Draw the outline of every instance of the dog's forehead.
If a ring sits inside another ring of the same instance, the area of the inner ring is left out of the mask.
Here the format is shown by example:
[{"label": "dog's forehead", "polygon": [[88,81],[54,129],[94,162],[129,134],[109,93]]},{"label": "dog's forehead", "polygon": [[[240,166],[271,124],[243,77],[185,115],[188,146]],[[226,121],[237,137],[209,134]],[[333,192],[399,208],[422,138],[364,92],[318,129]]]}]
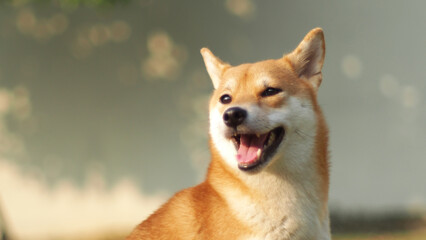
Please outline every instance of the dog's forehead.
[{"label": "dog's forehead", "polygon": [[240,83],[244,83],[253,82],[257,85],[263,86],[267,86],[279,82],[284,84],[287,80],[294,79],[295,77],[290,65],[284,61],[278,60],[267,60],[259,62],[243,64],[229,68],[224,74],[225,86],[227,88],[232,88],[236,87]]}]

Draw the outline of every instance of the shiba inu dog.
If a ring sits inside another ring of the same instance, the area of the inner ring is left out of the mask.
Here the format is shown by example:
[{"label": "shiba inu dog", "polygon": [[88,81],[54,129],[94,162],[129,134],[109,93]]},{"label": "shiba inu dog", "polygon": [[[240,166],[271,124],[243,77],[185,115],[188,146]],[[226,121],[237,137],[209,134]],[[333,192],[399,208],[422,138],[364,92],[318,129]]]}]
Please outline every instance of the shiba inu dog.
[{"label": "shiba inu dog", "polygon": [[180,191],[134,230],[127,240],[143,239],[245,239],[322,240],[331,239],[329,226],[328,199],[329,174],[328,153],[328,130],[322,113],[317,101],[317,92],[322,80],[322,69],[325,53],[325,43],[322,29],[316,28],[309,32],[295,50],[279,59],[269,60],[235,66],[225,63],[215,56],[206,47],[200,50],[215,90],[212,95],[209,106],[211,161],[205,181],[197,186]]}]

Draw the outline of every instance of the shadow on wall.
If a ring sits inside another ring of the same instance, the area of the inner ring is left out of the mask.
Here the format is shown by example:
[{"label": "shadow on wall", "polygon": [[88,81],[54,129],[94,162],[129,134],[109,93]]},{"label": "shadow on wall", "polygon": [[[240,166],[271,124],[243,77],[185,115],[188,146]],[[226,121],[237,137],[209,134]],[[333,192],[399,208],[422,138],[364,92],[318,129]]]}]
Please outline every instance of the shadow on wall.
[{"label": "shadow on wall", "polygon": [[0,240],[11,240],[7,231],[6,221],[4,216],[3,213],[1,203],[0,201]]},{"label": "shadow on wall", "polygon": [[375,213],[359,212],[355,213],[331,211],[330,217],[331,227],[333,234],[345,234],[349,233],[354,234],[370,233],[375,234],[381,234],[385,233],[387,234],[401,232],[413,231],[426,228],[426,223],[425,214],[421,214],[417,211],[416,215],[401,211],[388,211],[380,213]]}]

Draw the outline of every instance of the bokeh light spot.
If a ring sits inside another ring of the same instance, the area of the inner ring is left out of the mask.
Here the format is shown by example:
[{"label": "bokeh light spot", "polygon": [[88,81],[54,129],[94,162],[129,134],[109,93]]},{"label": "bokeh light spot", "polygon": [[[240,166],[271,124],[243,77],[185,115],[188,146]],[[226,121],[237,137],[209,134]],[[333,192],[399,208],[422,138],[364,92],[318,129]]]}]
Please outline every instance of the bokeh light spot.
[{"label": "bokeh light spot", "polygon": [[362,63],[360,59],[357,56],[353,55],[346,55],[343,59],[341,63],[341,69],[342,71],[345,76],[351,79],[354,79],[359,78],[362,73]]},{"label": "bokeh light spot", "polygon": [[43,42],[48,40],[55,36],[63,33],[67,29],[68,25],[68,19],[66,15],[62,13],[55,13],[52,17],[48,18],[37,18],[32,10],[27,8],[20,10],[17,16],[16,23],[17,29],[23,34],[31,37],[39,41]]},{"label": "bokeh light spot", "polygon": [[74,57],[78,59],[82,59],[87,57],[91,55],[92,51],[92,46],[89,39],[82,33],[80,33],[77,38],[73,43],[71,47],[71,52]]},{"label": "bokeh light spot", "polygon": [[128,40],[131,34],[132,30],[130,26],[124,21],[116,21],[110,26],[111,40],[115,42],[122,42]]},{"label": "bokeh light spot", "polygon": [[11,94],[8,90],[4,89],[0,89],[0,116],[2,116],[8,112],[10,108],[11,102]]},{"label": "bokeh light spot", "polygon": [[156,55],[168,55],[170,54],[172,49],[173,43],[168,34],[164,32],[158,32],[153,34],[148,37],[148,49],[151,54]]},{"label": "bokeh light spot", "polygon": [[225,5],[227,10],[234,15],[235,15],[243,19],[250,19],[254,17],[255,11],[256,9],[255,5],[252,0],[226,0]]},{"label": "bokeh light spot", "polygon": [[30,9],[23,9],[18,13],[17,20],[16,24],[19,31],[24,34],[28,34],[32,32],[37,23],[37,20],[32,10]]},{"label": "bokeh light spot", "polygon": [[56,35],[61,34],[66,31],[67,27],[68,29],[69,21],[66,15],[62,13],[59,13],[54,15],[49,19],[48,24],[49,28],[52,34]]},{"label": "bokeh light spot", "polygon": [[104,25],[100,24],[99,24],[92,26],[89,31],[89,36],[88,36],[91,43],[95,46],[100,46],[104,44],[109,40],[110,32],[108,28]]},{"label": "bokeh light spot", "polygon": [[161,31],[152,34],[148,36],[147,44],[149,55],[142,63],[141,69],[143,74],[150,80],[159,79],[170,80],[174,80],[180,73],[182,69],[183,64],[187,61],[187,53],[186,48],[175,44],[166,32]]},{"label": "bokeh light spot", "polygon": [[402,103],[404,107],[409,108],[413,108],[417,107],[420,102],[420,93],[415,87],[411,86],[405,86],[402,90]]},{"label": "bokeh light spot", "polygon": [[169,57],[163,57],[160,56],[156,57],[152,57],[146,60],[143,65],[143,69],[147,76],[151,78],[148,79],[160,78],[168,80],[174,80],[176,76],[178,69],[179,66],[177,61],[173,58]]}]

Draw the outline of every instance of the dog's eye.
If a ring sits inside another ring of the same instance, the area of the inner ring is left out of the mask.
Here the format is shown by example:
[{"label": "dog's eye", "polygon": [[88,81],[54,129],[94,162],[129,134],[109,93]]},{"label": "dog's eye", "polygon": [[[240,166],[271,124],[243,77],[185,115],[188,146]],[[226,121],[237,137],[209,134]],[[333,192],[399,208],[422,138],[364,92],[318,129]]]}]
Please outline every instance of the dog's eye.
[{"label": "dog's eye", "polygon": [[227,104],[231,102],[232,100],[231,96],[227,94],[225,94],[220,97],[220,102],[223,104]]},{"label": "dog's eye", "polygon": [[268,88],[261,93],[261,96],[264,97],[271,96],[276,94],[282,91],[283,90],[276,88],[272,88],[270,87]]}]

